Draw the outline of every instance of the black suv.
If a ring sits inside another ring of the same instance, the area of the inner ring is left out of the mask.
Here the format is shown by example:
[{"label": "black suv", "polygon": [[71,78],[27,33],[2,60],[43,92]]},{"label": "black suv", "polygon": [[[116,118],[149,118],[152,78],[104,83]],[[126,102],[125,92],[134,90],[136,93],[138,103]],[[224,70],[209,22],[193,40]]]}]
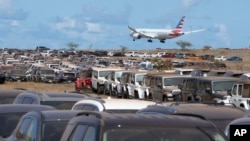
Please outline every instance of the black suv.
[{"label": "black suv", "polygon": [[224,133],[219,130],[210,122],[199,117],[191,116],[173,115],[151,114],[113,114],[102,112],[96,112],[84,111],[77,116],[72,118],[68,123],[62,137],[61,136],[61,141],[164,141],[171,141],[182,140],[189,141],[200,140],[204,141],[211,140],[219,140],[221,141],[226,140]]},{"label": "black suv", "polygon": [[159,104],[155,105],[151,105],[146,108],[142,109],[137,112],[139,114],[152,114],[177,115],[191,115],[196,114],[194,115],[199,115],[212,122],[222,131],[224,131],[226,127],[230,122],[247,114],[247,110],[237,107],[230,106],[226,106],[221,104],[211,103],[191,103],[179,102],[177,103],[173,103],[169,105]]},{"label": "black suv", "polygon": [[181,89],[181,95],[182,101],[210,101],[214,99],[214,98],[218,98],[223,99],[225,95],[229,95],[233,85],[233,84],[240,80],[239,78],[229,77],[209,76],[205,77],[192,77],[184,79],[182,85],[178,87]]},{"label": "black suv", "polygon": [[96,98],[90,95],[73,93],[52,93],[46,92],[42,93],[33,91],[25,91],[17,96],[14,101],[13,103],[16,104],[30,104],[43,105],[47,105],[52,106],[58,109],[59,110],[67,110],[71,109],[74,104],[75,103],[80,100],[88,98]]},{"label": "black suv", "polygon": [[47,111],[32,111],[25,114],[22,117],[19,121],[15,129],[12,133],[5,141],[59,141],[66,126],[68,122],[72,117],[76,116],[79,112],[80,111],[64,110],[51,110]]}]

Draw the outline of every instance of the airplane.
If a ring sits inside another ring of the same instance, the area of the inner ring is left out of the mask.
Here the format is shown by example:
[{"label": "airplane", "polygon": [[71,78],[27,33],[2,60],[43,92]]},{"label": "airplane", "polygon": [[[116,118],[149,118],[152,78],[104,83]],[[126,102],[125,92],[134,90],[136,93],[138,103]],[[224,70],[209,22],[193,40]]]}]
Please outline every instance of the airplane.
[{"label": "airplane", "polygon": [[128,25],[128,27],[131,31],[130,35],[133,39],[133,41],[137,40],[138,39],[144,38],[148,38],[148,42],[153,42],[152,39],[159,39],[161,43],[165,43],[166,38],[167,39],[170,39],[178,37],[191,33],[203,31],[206,29],[194,30],[195,31],[182,32],[182,28],[184,23],[185,17],[186,16],[183,16],[177,25],[175,29],[140,29],[132,28],[132,27]]}]

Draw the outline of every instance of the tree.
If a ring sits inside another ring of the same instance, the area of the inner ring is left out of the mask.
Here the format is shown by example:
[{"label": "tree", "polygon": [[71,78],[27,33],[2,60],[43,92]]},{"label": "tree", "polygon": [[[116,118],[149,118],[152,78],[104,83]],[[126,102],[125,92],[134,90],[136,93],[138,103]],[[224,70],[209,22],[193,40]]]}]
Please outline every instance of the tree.
[{"label": "tree", "polygon": [[121,51],[124,55],[125,53],[128,48],[126,46],[122,46],[121,44],[120,49],[121,47]]},{"label": "tree", "polygon": [[205,46],[203,46],[202,50],[205,51],[211,50],[213,48],[211,46],[207,45]]},{"label": "tree", "polygon": [[76,43],[70,42],[66,45],[69,47],[69,50],[73,51],[77,50],[76,49],[79,45]]},{"label": "tree", "polygon": [[160,71],[167,70],[171,70],[172,68],[172,61],[170,59],[164,60],[163,60],[158,57],[154,57],[151,61],[154,65],[155,68]]},{"label": "tree", "polygon": [[181,47],[182,50],[186,50],[186,47],[192,46],[192,44],[191,43],[187,41],[181,41],[183,40],[176,42],[177,45]]}]

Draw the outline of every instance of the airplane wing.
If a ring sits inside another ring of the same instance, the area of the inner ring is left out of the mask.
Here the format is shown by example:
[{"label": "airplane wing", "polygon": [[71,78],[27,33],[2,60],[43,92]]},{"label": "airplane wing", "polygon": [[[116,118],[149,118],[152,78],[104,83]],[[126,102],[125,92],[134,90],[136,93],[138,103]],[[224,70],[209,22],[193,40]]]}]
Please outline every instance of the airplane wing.
[{"label": "airplane wing", "polygon": [[207,29],[201,29],[199,30],[190,31],[184,32],[182,33],[187,34],[198,32],[200,32],[205,30]]},{"label": "airplane wing", "polygon": [[128,27],[129,29],[134,32],[140,34],[140,35],[145,37],[148,38],[156,38],[157,36],[157,34],[151,33],[144,33],[136,30],[136,29],[129,26]]}]

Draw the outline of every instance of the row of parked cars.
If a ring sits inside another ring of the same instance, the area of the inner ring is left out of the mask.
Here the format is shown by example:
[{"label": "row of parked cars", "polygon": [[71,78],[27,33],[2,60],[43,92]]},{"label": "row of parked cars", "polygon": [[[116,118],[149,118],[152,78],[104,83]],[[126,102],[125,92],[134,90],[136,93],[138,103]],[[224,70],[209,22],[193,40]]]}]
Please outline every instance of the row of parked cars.
[{"label": "row of parked cars", "polygon": [[79,78],[75,82],[75,87],[77,91],[82,90],[85,88],[91,88],[95,92],[99,94],[104,94],[121,98],[128,98],[148,100],[159,101],[210,101],[217,98],[222,99],[226,96],[231,94],[231,91],[234,84],[241,80],[246,79],[247,73],[242,71],[231,71],[200,69],[178,69],[161,72],[154,71],[138,70],[128,70],[121,68],[92,68],[85,70],[83,76]]},{"label": "row of parked cars", "polygon": [[[242,118],[249,123],[249,112],[242,108],[213,103],[197,103],[175,102],[159,102],[131,99],[102,98],[94,94],[84,93],[80,94],[74,93],[56,93],[44,92],[44,93],[21,89],[14,89],[12,90],[1,90],[0,97],[0,136],[0,140],[7,141],[87,141],[115,141],[119,140],[124,141],[160,141],[165,140],[172,141],[201,140],[224,141],[229,140],[229,136],[230,124],[234,124]],[[76,99],[75,103],[68,104],[66,101],[74,101],[71,99]],[[13,96],[12,98],[7,97],[6,95]],[[64,104],[68,106],[61,106]]]}]

